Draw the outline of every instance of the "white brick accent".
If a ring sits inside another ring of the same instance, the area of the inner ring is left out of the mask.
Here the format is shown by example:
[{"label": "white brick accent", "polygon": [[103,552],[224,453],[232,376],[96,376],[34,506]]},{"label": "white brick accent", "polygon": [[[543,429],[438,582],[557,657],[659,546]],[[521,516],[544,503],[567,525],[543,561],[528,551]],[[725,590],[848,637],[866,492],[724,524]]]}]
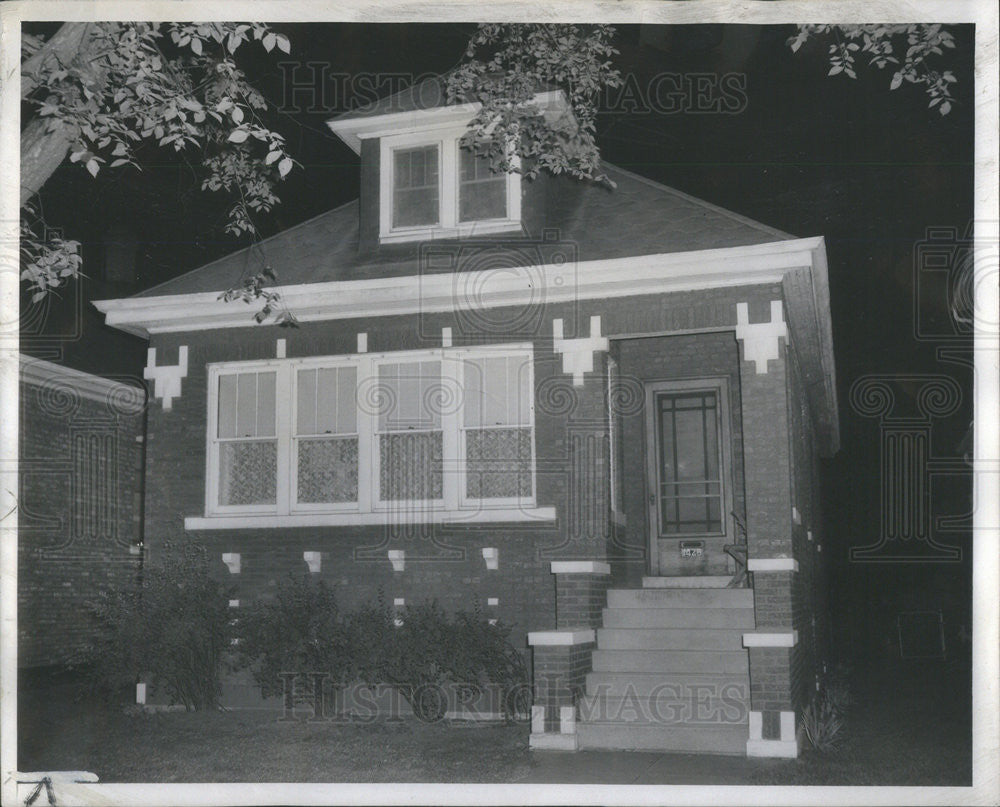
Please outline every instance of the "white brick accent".
[{"label": "white brick accent", "polygon": [[482,555],[486,563],[487,570],[497,570],[499,561],[498,560],[499,553],[497,548],[493,547],[484,547],[482,550]]},{"label": "white brick accent", "polygon": [[611,572],[609,563],[597,561],[558,561],[551,563],[551,573],[556,574],[590,573],[595,574],[607,575]]},{"label": "white brick accent", "polygon": [[798,561],[791,558],[752,558],[748,560],[748,570],[752,572],[775,572],[788,571],[797,572],[799,569]]},{"label": "white brick accent", "polygon": [[400,572],[405,571],[405,550],[388,550],[387,554],[393,568],[393,571]]},{"label": "white brick accent", "polygon": [[529,646],[568,646],[587,643],[595,641],[595,631],[590,629],[558,630],[530,632],[527,639]]},{"label": "white brick accent", "polygon": [[366,332],[362,332],[357,334],[357,353],[367,353],[368,349],[368,336]]},{"label": "white brick accent", "polygon": [[241,568],[241,557],[239,553],[222,553],[222,562],[228,567],[230,574],[240,574]]},{"label": "white brick accent", "polygon": [[276,358],[281,359],[286,357],[286,340],[282,338],[276,340]]},{"label": "white brick accent", "polygon": [[609,345],[608,339],[601,336],[601,316],[591,316],[590,321],[590,337],[571,339],[563,338],[564,328],[563,320],[559,318],[553,320],[553,351],[562,354],[564,373],[573,374],[573,386],[582,386],[585,373],[593,372],[594,352],[607,352]]},{"label": "white brick accent", "polygon": [[186,377],[188,370],[187,360],[188,356],[187,346],[180,346],[178,353],[178,365],[156,365],[156,348],[149,348],[147,352],[147,365],[143,372],[143,377],[154,381],[154,397],[162,400],[163,409],[168,412],[172,407],[172,399],[181,397],[181,381]]},{"label": "white brick accent", "polygon": [[307,563],[310,573],[317,573],[321,571],[322,560],[322,556],[321,552],[315,551],[305,551],[303,554],[303,560]]},{"label": "white brick accent", "polygon": [[784,320],[782,302],[774,299],[770,304],[770,322],[750,324],[748,302],[737,303],[737,315],[736,338],[743,342],[743,360],[755,362],[756,374],[767,374],[767,360],[780,358],[780,346],[779,339],[787,339],[787,328]]},{"label": "white brick accent", "polygon": [[744,633],[742,637],[744,647],[748,648],[755,647],[792,647],[796,645],[797,641],[797,630],[774,632],[760,632]]}]

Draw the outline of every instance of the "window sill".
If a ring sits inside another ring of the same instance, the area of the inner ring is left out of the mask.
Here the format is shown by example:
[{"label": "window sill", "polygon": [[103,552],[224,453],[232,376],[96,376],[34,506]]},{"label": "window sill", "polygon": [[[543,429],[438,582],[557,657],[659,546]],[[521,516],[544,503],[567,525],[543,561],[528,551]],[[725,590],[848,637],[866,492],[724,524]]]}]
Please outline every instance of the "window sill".
[{"label": "window sill", "polygon": [[553,522],[557,519],[555,507],[507,507],[503,508],[485,508],[474,510],[427,510],[423,511],[404,509],[374,512],[302,513],[287,515],[247,514],[216,516],[189,516],[184,519],[184,530],[197,531],[236,529],[258,529],[304,527],[380,525],[407,523],[432,523],[451,524]]}]

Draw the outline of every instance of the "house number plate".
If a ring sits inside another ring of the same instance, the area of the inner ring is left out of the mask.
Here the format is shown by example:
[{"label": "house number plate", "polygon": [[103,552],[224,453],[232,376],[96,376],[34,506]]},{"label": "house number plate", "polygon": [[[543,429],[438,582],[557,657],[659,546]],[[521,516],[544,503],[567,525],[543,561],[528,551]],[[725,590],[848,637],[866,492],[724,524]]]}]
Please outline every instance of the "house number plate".
[{"label": "house number plate", "polygon": [[680,554],[682,558],[703,557],[704,544],[701,542],[681,542],[680,547]]}]

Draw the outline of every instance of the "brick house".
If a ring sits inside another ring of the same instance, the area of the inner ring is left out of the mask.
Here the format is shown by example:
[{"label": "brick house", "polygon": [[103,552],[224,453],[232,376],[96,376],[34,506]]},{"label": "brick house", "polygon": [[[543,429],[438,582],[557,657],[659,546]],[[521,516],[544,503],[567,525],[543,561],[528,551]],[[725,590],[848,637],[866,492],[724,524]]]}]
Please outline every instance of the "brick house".
[{"label": "brick house", "polygon": [[139,559],[140,493],[144,392],[139,386],[86,373],[22,354],[19,359],[18,624],[18,666],[22,668],[56,667],[74,661],[96,636],[96,626],[86,605],[102,587],[123,581],[137,571]]},{"label": "brick house", "polygon": [[[839,438],[824,239],[796,238],[607,164],[615,191],[565,178],[498,175],[456,143],[474,107],[442,105],[439,83],[433,81],[330,121],[331,129],[360,156],[360,198],[134,297],[97,303],[108,324],[150,340],[147,376],[156,380],[148,427],[146,545],[188,533],[202,541],[248,601],[290,570],[309,570],[334,585],[342,602],[368,601],[379,586],[397,603],[436,598],[445,609],[468,609],[477,597],[490,615],[516,627],[512,639],[531,653],[534,682],[531,745],[540,748],[612,747],[795,756],[797,719],[823,671],[827,619],[823,597],[818,459],[836,452]],[[295,330],[257,326],[245,305],[221,302],[219,293],[264,267],[276,270],[284,302],[302,324]],[[542,92],[539,104],[558,109],[561,95]]]}]

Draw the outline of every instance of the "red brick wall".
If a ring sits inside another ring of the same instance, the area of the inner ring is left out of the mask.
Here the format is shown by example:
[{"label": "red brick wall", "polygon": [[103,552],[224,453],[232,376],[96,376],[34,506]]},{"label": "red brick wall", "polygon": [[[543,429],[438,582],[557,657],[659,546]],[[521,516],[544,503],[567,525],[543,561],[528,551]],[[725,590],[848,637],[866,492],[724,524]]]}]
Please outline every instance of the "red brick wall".
[{"label": "red brick wall", "polygon": [[732,471],[733,506],[739,514],[745,513],[739,358],[733,331],[621,340],[615,343],[621,385],[634,387],[634,395],[639,396],[638,407],[624,404],[621,415],[620,447],[623,507],[626,523],[619,533],[624,544],[620,548],[621,561],[619,565],[627,570],[617,578],[624,585],[640,585],[642,576],[649,573],[646,551],[649,533],[647,499],[645,414],[642,405],[642,384],[653,381],[698,377],[725,377],[729,380],[730,444]]},{"label": "red brick wall", "polygon": [[135,439],[141,434],[142,416],[121,397],[112,396],[106,401],[96,401],[79,394],[73,387],[57,381],[40,385],[21,383],[18,511],[18,662],[21,667],[58,665],[70,661],[95,638],[95,626],[87,606],[102,589],[135,573],[138,558],[128,548],[138,537],[138,501],[141,446]]},{"label": "red brick wall", "polygon": [[[557,507],[557,523],[544,525],[496,524],[465,528],[421,527],[394,532],[384,527],[343,527],[207,531],[196,536],[215,554],[241,552],[244,570],[238,579],[241,600],[262,594],[284,573],[304,571],[303,550],[325,552],[321,575],[337,586],[345,602],[372,597],[380,585],[388,598],[404,597],[408,602],[436,596],[445,608],[471,607],[474,598],[500,597],[498,617],[517,626],[516,641],[523,631],[555,628],[555,584],[547,564],[557,559],[601,559],[609,554],[607,423],[605,356],[595,356],[595,371],[577,388],[562,370],[562,357],[551,352],[552,318],[563,317],[565,337],[589,336],[589,316],[601,314],[604,335],[620,336],[682,328],[732,327],[737,301],[752,300],[752,319],[764,318],[768,300],[781,292],[778,286],[674,294],[667,298],[631,298],[553,305],[533,310],[489,311],[489,321],[468,312],[358,319],[329,323],[306,323],[294,330],[259,327],[155,336],[158,364],[175,363],[179,344],[188,346],[188,374],[170,413],[154,403],[149,416],[147,542],[155,556],[157,543],[183,535],[183,518],[204,513],[206,414],[206,363],[275,357],[275,339],[287,340],[287,357],[355,353],[357,332],[367,332],[369,352],[440,346],[441,327],[452,327],[454,344],[531,340],[535,343],[537,504]],[[727,373],[736,378],[736,345],[730,333],[679,335],[662,357],[662,372],[686,376]],[[762,466],[771,474],[785,469],[783,504],[788,505],[787,439],[775,440],[772,410],[754,412],[753,427],[765,432],[754,444],[759,452],[778,452]],[[756,510],[760,541],[774,540],[771,526],[781,519],[770,510],[783,503],[771,495],[775,484],[767,479],[757,486],[765,494]],[[767,379],[767,395],[776,381],[780,394],[765,399],[784,408],[784,377],[780,366]],[[487,545],[500,548],[500,570],[487,573],[480,550]],[[391,548],[407,551],[406,571],[394,574],[385,553]],[[733,383],[732,413],[737,418],[743,407],[739,384]],[[735,475],[742,473],[738,440],[733,454]],[[489,324],[517,322],[513,331]]]}]

